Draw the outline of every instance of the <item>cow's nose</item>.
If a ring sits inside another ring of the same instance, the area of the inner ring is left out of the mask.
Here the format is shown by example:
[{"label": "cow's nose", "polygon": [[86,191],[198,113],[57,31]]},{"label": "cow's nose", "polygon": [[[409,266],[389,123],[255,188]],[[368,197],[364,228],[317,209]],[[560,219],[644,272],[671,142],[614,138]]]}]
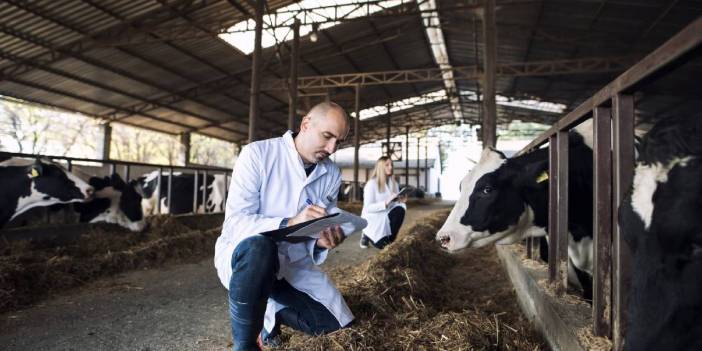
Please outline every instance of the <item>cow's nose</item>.
[{"label": "cow's nose", "polygon": [[446,235],[447,236],[441,236],[439,240],[440,242],[442,247],[447,248],[450,242],[450,236]]}]

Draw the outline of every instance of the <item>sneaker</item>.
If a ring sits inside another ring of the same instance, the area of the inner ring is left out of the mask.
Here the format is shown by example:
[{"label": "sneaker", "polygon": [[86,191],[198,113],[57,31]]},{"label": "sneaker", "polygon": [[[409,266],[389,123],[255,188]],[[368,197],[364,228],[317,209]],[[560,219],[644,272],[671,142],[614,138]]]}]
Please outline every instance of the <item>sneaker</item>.
[{"label": "sneaker", "polygon": [[369,238],[364,235],[362,235],[359,246],[364,249],[368,248],[368,246]]}]

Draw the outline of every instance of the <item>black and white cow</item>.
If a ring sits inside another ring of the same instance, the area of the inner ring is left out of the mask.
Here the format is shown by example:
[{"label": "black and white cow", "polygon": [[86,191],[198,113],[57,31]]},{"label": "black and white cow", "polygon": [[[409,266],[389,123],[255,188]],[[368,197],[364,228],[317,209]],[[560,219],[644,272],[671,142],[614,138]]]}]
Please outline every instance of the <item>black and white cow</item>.
[{"label": "black and white cow", "polygon": [[[461,195],[443,226],[437,233],[436,238],[444,249],[453,252],[469,247],[481,247],[491,244],[512,244],[528,237],[542,237],[547,235],[548,219],[549,178],[548,174],[549,148],[542,148],[529,153],[508,159],[502,153],[487,147],[483,152],[480,161],[461,183]],[[591,299],[591,279],[593,262],[592,229],[592,120],[588,120],[569,132],[569,236],[568,254],[577,274],[585,299]]]},{"label": "black and white cow", "polygon": [[[139,178],[141,189],[143,195],[142,208],[145,215],[152,215],[157,213],[157,196],[160,200],[161,204],[161,213],[182,214],[193,212],[194,175],[185,173],[175,172],[173,174],[171,195],[172,193],[171,205],[169,209],[168,204],[168,183],[169,173],[163,173],[161,179],[161,185],[158,184],[158,171],[154,171],[144,176]],[[226,187],[225,182],[232,178],[219,174],[216,175],[208,175],[205,183],[207,186],[207,201],[203,204],[202,198],[203,182],[204,177],[200,174],[197,178],[198,182],[197,203],[196,213],[205,213],[205,208],[207,213],[218,212],[223,212]],[[160,197],[158,190],[160,187]]]},{"label": "black and white cow", "polygon": [[0,178],[2,182],[0,186],[0,228],[13,218],[34,207],[45,206],[61,203],[68,203],[81,202],[91,199],[94,190],[90,185],[55,163],[39,159],[33,160],[17,158],[10,158],[0,162]]},{"label": "black and white cow", "polygon": [[135,232],[141,231],[146,228],[146,223],[141,204],[142,200],[142,196],[139,192],[141,188],[137,180],[133,180],[126,184],[119,174],[114,173],[109,177],[100,178],[98,177],[90,177],[89,184],[94,187],[95,191],[93,200],[89,202],[75,204],[74,208],[80,215],[80,222],[104,222],[116,224]]},{"label": "black and white cow", "polygon": [[135,179],[126,184],[118,174],[114,174],[110,177],[91,177],[87,183],[95,189],[92,198],[88,201],[69,204],[56,204],[43,208],[34,208],[15,217],[8,223],[6,227],[21,227],[52,224],[89,223],[104,222],[116,224],[135,232],[144,230],[146,225],[141,206],[142,197],[138,192],[140,188]]},{"label": "black and white cow", "polygon": [[643,139],[636,167],[632,190],[620,205],[619,221],[623,236],[632,252],[632,271],[628,310],[628,323],[625,344],[625,350],[702,350],[702,118],[697,117],[673,117],[657,123]]}]

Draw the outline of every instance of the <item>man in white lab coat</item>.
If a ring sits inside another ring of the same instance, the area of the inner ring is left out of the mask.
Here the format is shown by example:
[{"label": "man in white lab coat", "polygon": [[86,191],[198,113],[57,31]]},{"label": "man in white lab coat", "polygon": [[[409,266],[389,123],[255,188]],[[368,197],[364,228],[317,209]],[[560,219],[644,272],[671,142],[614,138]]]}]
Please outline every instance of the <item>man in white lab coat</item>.
[{"label": "man in white lab coat", "polygon": [[348,116],[340,106],[332,102],[316,105],[302,120],[299,133],[295,134],[289,131],[281,137],[253,142],[242,149],[234,167],[227,202],[222,232],[216,243],[214,263],[221,282],[228,290],[234,350],[257,350],[264,343],[274,344],[278,340],[279,326],[283,324],[312,335],[324,334],[344,327],[353,320],[353,316],[341,295],[325,273],[318,267],[325,259],[329,250],[344,242],[344,233],[338,226],[324,230],[319,239],[299,243],[275,242],[260,233],[289,226],[326,215],[327,211],[335,207],[341,176],[339,169],[328,157],[347,136],[349,129]]}]

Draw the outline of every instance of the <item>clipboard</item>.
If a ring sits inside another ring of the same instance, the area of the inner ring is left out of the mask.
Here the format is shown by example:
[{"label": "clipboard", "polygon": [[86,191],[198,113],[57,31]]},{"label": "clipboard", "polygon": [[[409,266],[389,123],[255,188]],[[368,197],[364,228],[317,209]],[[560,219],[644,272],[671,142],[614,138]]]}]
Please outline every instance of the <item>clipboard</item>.
[{"label": "clipboard", "polygon": [[343,210],[335,208],[335,213],[288,227],[260,233],[262,235],[270,237],[275,241],[301,242],[311,240],[317,240],[320,236],[320,232],[325,229],[336,225],[340,225],[345,235],[347,236],[354,232],[362,229],[367,226],[367,220]]},{"label": "clipboard", "polygon": [[415,188],[410,186],[406,186],[390,201],[392,202],[397,201],[399,197],[403,196],[407,196],[414,192]]}]

